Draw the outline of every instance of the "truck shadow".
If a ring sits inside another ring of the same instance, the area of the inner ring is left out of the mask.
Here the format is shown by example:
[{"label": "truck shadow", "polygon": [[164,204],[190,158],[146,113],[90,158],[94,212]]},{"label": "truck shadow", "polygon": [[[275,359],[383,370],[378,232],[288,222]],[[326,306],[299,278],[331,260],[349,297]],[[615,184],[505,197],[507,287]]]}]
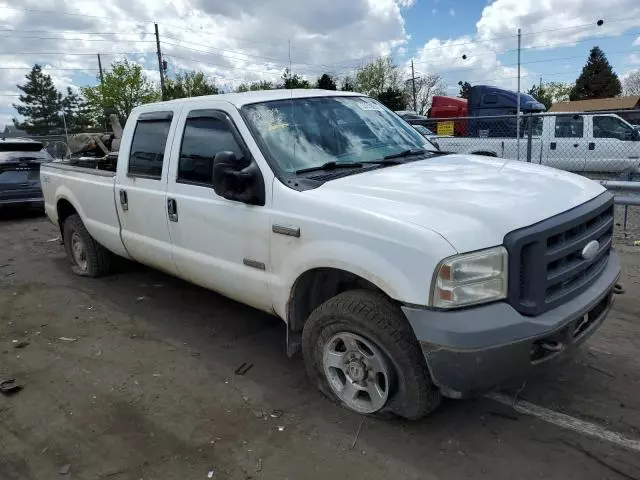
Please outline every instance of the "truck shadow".
[{"label": "truck shadow", "polygon": [[14,207],[0,206],[0,223],[7,222],[16,222],[30,220],[44,217],[45,215],[44,209],[40,208],[24,207]]},{"label": "truck shadow", "polygon": [[[300,353],[290,360],[285,353],[285,325],[279,318],[251,308],[210,291],[138,264],[121,261],[114,275],[95,280],[75,277],[69,272],[70,281],[123,314],[114,316],[123,328],[140,337],[151,335],[165,350],[167,344],[186,350],[211,372],[212,382],[229,381],[238,392],[260,402],[250,408],[278,409],[298,419],[297,429],[304,434],[328,436],[344,446],[345,455],[362,455],[367,452],[382,452],[413,468],[452,478],[493,472],[501,478],[521,463],[541,475],[546,471],[544,465],[551,465],[555,474],[571,477],[575,472],[575,466],[564,460],[567,454],[576,455],[569,446],[557,441],[558,437],[570,437],[573,442],[590,441],[530,417],[521,416],[508,407],[483,398],[461,401],[444,401],[443,406],[429,417],[417,422],[397,420],[387,421],[367,418],[356,446],[350,446],[363,419],[325,399],[308,380]],[[601,377],[579,362],[569,362],[532,381],[521,394],[551,408],[567,402],[584,392],[607,404],[612,402]],[[592,447],[630,461],[629,452],[612,452],[607,444]],[[606,405],[593,413],[594,419],[611,416]],[[64,259],[55,259],[58,269],[69,271]],[[575,381],[559,382],[558,377],[571,376]],[[252,366],[245,374],[239,374],[241,365]],[[590,379],[593,385],[585,389],[584,383]],[[583,402],[578,410],[589,411]],[[575,461],[583,460],[578,452]]]}]

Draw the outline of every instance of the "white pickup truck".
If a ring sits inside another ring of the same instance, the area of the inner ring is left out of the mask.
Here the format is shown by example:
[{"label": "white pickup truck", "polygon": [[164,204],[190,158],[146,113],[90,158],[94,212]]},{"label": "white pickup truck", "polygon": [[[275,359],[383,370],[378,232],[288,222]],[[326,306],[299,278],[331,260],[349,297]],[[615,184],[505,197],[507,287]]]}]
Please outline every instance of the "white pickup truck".
[{"label": "white pickup truck", "polygon": [[354,93],[313,90],[276,90],[193,98],[136,107],[126,123],[115,171],[101,164],[92,169],[61,163],[42,165],[41,176],[47,215],[60,229],[73,271],[84,276],[106,275],[113,254],[141,262],[282,318],[286,322],[288,354],[292,355],[300,345],[309,376],[322,392],[348,408],[364,414],[393,413],[414,420],[437,408],[442,395],[457,398],[476,394],[529,373],[533,369],[565,355],[599,328],[610,308],[621,263],[612,248],[613,197],[595,182],[555,169],[472,155],[444,155],[405,122],[374,100]]},{"label": "white pickup truck", "polygon": [[[640,166],[640,131],[615,114],[559,114],[532,117],[532,127],[531,162],[573,172],[620,172],[630,169],[638,170]],[[517,138],[502,138],[489,135],[490,138],[441,136],[432,138],[443,151],[491,156],[526,161],[528,156],[526,117],[523,117],[523,126],[521,130],[525,134],[518,144]],[[499,130],[501,123],[497,119],[493,124]],[[485,116],[484,121],[492,125]],[[521,153],[518,158],[518,147]]]}]

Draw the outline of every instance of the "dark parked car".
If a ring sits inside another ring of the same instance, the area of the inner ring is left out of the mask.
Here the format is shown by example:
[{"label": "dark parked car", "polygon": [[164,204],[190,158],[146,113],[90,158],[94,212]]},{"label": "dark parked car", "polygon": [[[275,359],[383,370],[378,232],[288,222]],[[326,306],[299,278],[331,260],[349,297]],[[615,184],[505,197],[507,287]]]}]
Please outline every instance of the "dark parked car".
[{"label": "dark parked car", "polygon": [[30,206],[43,208],[44,201],[40,183],[40,164],[54,160],[44,148],[42,143],[28,139],[0,139],[0,207],[9,206]]}]

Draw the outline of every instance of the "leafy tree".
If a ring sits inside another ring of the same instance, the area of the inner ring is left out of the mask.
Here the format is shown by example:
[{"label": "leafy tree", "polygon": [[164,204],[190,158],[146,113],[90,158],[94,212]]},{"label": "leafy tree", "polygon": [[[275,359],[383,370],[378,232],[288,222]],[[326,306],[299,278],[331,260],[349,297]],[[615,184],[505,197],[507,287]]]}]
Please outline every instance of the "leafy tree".
[{"label": "leafy tree", "polygon": [[429,75],[425,75],[415,79],[417,114],[426,115],[428,110],[431,105],[432,101],[434,95],[443,95],[445,92],[445,86],[440,76],[436,74]]},{"label": "leafy tree", "polygon": [[571,101],[578,100],[616,97],[621,94],[622,88],[620,81],[602,50],[596,46],[591,49],[588,60],[570,93],[569,97]]},{"label": "leafy tree", "polygon": [[283,82],[283,88],[288,89],[306,89],[311,88],[310,82],[297,74],[292,74],[288,67],[287,67],[282,75]]},{"label": "leafy tree", "polygon": [[544,85],[534,85],[525,93],[527,93],[544,105],[547,110],[552,106],[553,100],[550,94]]},{"label": "leafy tree", "polygon": [[396,111],[405,109],[407,104],[407,97],[406,92],[402,89],[395,87],[389,87],[385,90],[376,96],[377,100],[379,101],[390,109]]},{"label": "leafy tree", "polygon": [[402,90],[401,76],[398,67],[394,65],[390,57],[381,57],[359,68],[356,74],[356,90],[378,99],[383,95],[389,94],[389,89],[394,90]]},{"label": "leafy tree", "polygon": [[264,90],[270,90],[275,88],[272,82],[264,80],[256,82],[248,83],[243,83],[238,86],[235,90],[235,92],[242,92]]},{"label": "leafy tree", "polygon": [[218,94],[219,90],[214,81],[208,79],[203,72],[186,72],[176,74],[175,79],[167,79],[165,82],[165,99],[168,100],[181,98],[201,96]]},{"label": "leafy tree", "polygon": [[40,65],[36,64],[26,76],[26,82],[16,87],[23,92],[19,97],[20,105],[12,104],[18,114],[24,118],[23,122],[13,119],[16,129],[23,130],[29,134],[37,135],[62,133],[64,131],[62,119],[59,114],[62,101],[61,95],[55,87],[50,75],[44,73]]},{"label": "leafy tree", "polygon": [[458,96],[458,97],[466,99],[470,98],[469,97],[471,88],[471,84],[469,82],[465,81],[460,83],[460,90]]},{"label": "leafy tree", "polygon": [[568,101],[570,93],[573,87],[573,85],[569,83],[557,82],[548,82],[543,84],[545,89],[548,93],[551,98],[553,103],[564,101]]},{"label": "leafy tree", "polygon": [[624,77],[623,82],[623,89],[624,95],[629,96],[640,96],[640,70],[634,70],[629,73]]},{"label": "leafy tree", "polygon": [[341,84],[340,89],[343,91],[355,91],[356,87],[355,82],[349,75],[345,76]]},{"label": "leafy tree", "polygon": [[327,90],[337,90],[337,86],[335,80],[330,74],[325,73],[320,77],[319,77],[316,83],[317,88]]},{"label": "leafy tree", "polygon": [[87,102],[88,107],[92,110],[93,114],[99,118],[101,124],[109,113],[115,113],[123,124],[133,108],[142,104],[153,102],[160,99],[160,93],[157,87],[145,75],[141,65],[124,60],[114,61],[111,66],[111,70],[104,72],[104,82],[92,87],[83,87],[81,90]]}]

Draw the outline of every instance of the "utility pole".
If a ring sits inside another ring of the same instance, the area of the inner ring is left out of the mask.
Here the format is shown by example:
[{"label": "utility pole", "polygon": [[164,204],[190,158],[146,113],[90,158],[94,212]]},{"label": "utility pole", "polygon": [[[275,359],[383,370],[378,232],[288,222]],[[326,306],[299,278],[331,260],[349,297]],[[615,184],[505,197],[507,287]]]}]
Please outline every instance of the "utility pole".
[{"label": "utility pole", "polygon": [[163,64],[162,55],[159,36],[158,25],[157,23],[154,23],[157,49],[158,64],[159,68],[160,80],[162,100],[165,100],[165,84]]},{"label": "utility pole", "polygon": [[516,126],[517,140],[517,160],[520,160],[520,152],[519,148],[520,142],[520,120],[521,116],[520,109],[520,93],[521,87],[520,83],[521,51],[521,30],[519,27],[517,32],[518,42],[518,56],[517,79],[517,116],[516,120],[517,124]]},{"label": "utility pole", "polygon": [[540,76],[539,87],[540,92],[542,88],[542,76]]},{"label": "utility pole", "polygon": [[414,63],[412,58],[411,62],[412,76],[411,81],[412,79],[412,88],[413,106],[414,112],[418,113],[417,112],[417,106],[416,91],[415,80]]},{"label": "utility pole", "polygon": [[102,67],[100,54],[98,52],[97,56],[98,60],[99,72],[101,85],[105,84],[104,83],[104,80],[103,71]]}]

